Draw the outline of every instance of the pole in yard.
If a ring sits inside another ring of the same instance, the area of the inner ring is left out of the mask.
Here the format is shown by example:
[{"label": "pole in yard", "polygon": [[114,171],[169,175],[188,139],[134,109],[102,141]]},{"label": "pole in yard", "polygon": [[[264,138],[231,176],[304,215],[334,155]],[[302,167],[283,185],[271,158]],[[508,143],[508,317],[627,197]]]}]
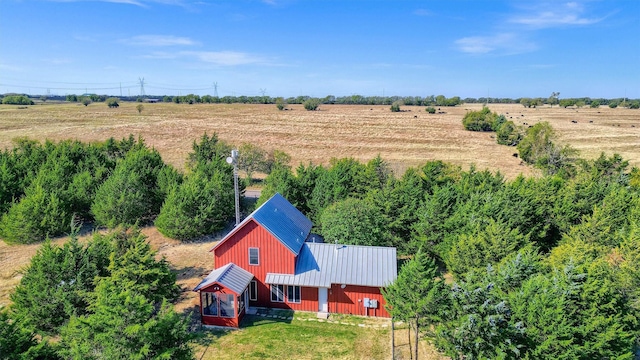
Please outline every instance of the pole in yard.
[{"label": "pole in yard", "polygon": [[234,179],[235,203],[236,227],[240,222],[239,199],[238,174],[238,150],[235,149],[231,151],[231,156],[226,159],[227,163],[234,165],[234,173],[233,171]]}]

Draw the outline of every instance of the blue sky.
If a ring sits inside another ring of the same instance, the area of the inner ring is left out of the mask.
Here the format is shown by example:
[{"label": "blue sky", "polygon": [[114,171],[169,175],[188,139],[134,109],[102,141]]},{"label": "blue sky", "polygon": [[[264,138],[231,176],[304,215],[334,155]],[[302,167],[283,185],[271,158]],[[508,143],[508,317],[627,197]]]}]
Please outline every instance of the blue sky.
[{"label": "blue sky", "polygon": [[214,94],[214,82],[219,95],[317,96],[376,95],[424,96],[442,94],[448,97],[547,97],[554,91],[560,92],[560,97],[621,97],[640,98],[640,0],[520,1],[443,0],[435,1],[313,1],[273,0],[257,1],[157,0],[0,0],[0,92],[23,92],[33,94],[80,94],[86,92],[115,95],[140,95],[139,79],[144,78],[146,94]]}]

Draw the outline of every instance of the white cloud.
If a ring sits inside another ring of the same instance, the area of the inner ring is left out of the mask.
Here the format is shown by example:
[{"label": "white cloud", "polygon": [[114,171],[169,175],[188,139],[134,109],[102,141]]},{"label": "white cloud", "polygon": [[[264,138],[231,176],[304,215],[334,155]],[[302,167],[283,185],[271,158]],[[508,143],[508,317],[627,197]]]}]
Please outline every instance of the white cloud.
[{"label": "white cloud", "polygon": [[261,63],[265,63],[265,61],[262,57],[251,55],[247,53],[231,51],[202,51],[198,52],[194,51],[184,51],[179,53],[184,56],[193,57],[205,63],[223,66],[230,66],[252,64]]},{"label": "white cloud", "polygon": [[460,51],[471,54],[482,54],[495,53],[501,55],[511,55],[534,51],[537,49],[537,45],[524,38],[511,33],[503,33],[490,36],[474,36],[461,38],[455,41],[455,45]]},{"label": "white cloud", "polygon": [[588,17],[584,14],[585,10],[584,6],[578,2],[569,2],[562,4],[553,3],[545,4],[523,10],[528,13],[522,14],[513,16],[507,21],[511,23],[529,26],[535,28],[547,28],[574,25],[590,25],[602,21],[605,17]]},{"label": "white cloud", "polygon": [[126,39],[122,39],[118,41],[128,45],[135,46],[165,47],[170,46],[187,46],[198,45],[199,43],[189,38],[184,37],[160,35],[139,35],[141,36],[136,36]]},{"label": "white cloud", "polygon": [[233,66],[253,64],[265,64],[277,66],[276,64],[272,64],[263,57],[247,53],[231,51],[179,51],[177,52],[154,52],[143,56],[141,58],[166,60],[183,58],[188,59],[193,59],[203,64],[221,66]]},{"label": "white cloud", "polygon": [[430,11],[425,9],[416,9],[413,13],[414,15],[421,16],[431,16],[434,14]]}]

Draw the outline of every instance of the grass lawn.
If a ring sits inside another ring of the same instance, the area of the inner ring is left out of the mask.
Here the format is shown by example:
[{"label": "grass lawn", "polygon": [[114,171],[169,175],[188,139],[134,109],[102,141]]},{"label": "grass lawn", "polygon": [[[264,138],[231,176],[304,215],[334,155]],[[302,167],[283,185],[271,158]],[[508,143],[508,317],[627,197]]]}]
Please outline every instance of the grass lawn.
[{"label": "grass lawn", "polygon": [[383,359],[388,359],[390,355],[390,328],[383,329],[314,321],[303,321],[297,314],[293,320],[285,320],[268,318],[257,316],[248,316],[244,319],[241,329],[233,331],[217,330],[203,330],[195,348],[196,359]]}]

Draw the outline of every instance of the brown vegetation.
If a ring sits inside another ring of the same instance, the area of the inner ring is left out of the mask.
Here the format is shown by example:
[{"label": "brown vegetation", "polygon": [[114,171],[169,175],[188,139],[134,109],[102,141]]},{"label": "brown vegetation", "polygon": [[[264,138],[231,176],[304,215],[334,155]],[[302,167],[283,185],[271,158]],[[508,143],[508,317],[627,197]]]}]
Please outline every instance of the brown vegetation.
[{"label": "brown vegetation", "polygon": [[[366,162],[378,154],[400,173],[408,167],[420,165],[429,160],[442,160],[467,168],[473,163],[480,169],[499,170],[510,179],[520,174],[532,175],[535,171],[520,164],[520,160],[512,156],[515,149],[497,144],[492,134],[464,131],[460,120],[468,110],[480,110],[481,104],[465,104],[455,107],[441,108],[441,114],[428,114],[423,107],[408,107],[405,112],[393,113],[385,106],[343,105],[323,105],[319,111],[305,111],[302,105],[289,105],[290,111],[278,111],[275,105],[211,104],[190,105],[167,103],[149,104],[141,116],[135,108],[136,103],[123,103],[118,109],[109,109],[104,103],[95,103],[86,107],[76,104],[45,104],[22,109],[6,105],[0,106],[0,148],[10,148],[12,139],[19,137],[60,140],[72,138],[87,141],[101,141],[111,136],[121,138],[130,135],[141,136],[151,145],[158,149],[166,161],[181,168],[194,140],[198,139],[205,131],[209,133],[217,132],[220,138],[232,144],[252,143],[268,150],[277,149],[290,153],[293,166],[304,163],[326,164],[333,157],[352,157]],[[592,158],[604,151],[608,153],[618,152],[636,166],[640,165],[640,153],[637,149],[640,137],[640,111],[622,108],[576,109],[555,107],[525,108],[518,104],[490,104],[490,109],[525,127],[540,121],[549,121],[559,136],[559,143],[567,143],[580,150],[583,157]]]}]

